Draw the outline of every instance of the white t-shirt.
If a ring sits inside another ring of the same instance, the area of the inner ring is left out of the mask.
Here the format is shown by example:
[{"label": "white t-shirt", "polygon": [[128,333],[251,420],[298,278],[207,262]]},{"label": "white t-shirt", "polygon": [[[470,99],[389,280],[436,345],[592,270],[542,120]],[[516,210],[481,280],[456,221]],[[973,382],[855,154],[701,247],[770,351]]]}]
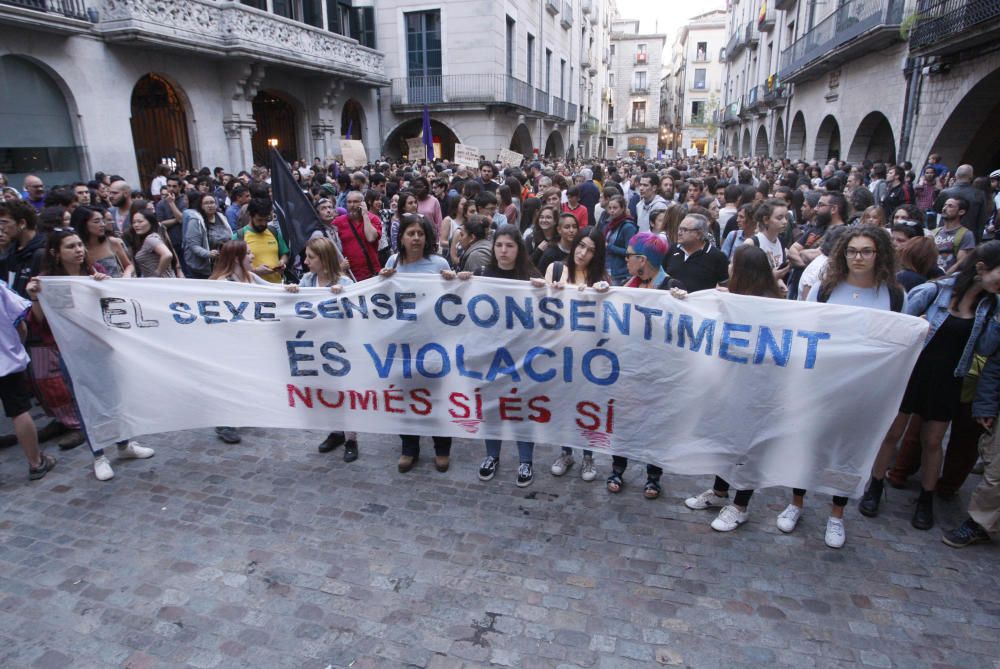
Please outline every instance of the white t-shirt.
[{"label": "white t-shirt", "polygon": [[785,251],[779,240],[772,242],[761,232],[757,232],[755,236],[759,246],[768,256],[772,269],[776,269],[782,265],[785,259]]},{"label": "white t-shirt", "polygon": [[805,300],[804,291],[804,287],[810,287],[810,296],[812,293],[812,289],[818,286],[825,277],[827,267],[829,260],[828,256],[820,254],[805,268],[800,278],[798,285],[798,300]]}]

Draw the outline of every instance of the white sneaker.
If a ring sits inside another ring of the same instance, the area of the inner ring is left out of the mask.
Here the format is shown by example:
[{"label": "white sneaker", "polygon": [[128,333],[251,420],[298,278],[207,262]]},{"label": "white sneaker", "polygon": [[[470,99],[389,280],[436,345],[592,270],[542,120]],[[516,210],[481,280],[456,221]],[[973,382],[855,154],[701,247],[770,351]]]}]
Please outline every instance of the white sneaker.
[{"label": "white sneaker", "polygon": [[777,528],[783,532],[789,533],[794,530],[802,513],[802,509],[794,504],[790,504],[786,508],[777,518]]},{"label": "white sneaker", "polygon": [[584,456],[582,461],[581,470],[581,477],[583,481],[590,482],[596,479],[597,475],[597,470],[594,464],[592,456]]},{"label": "white sneaker", "polygon": [[155,453],[154,449],[142,446],[137,442],[133,441],[129,441],[125,447],[118,446],[118,457],[124,459],[145,459],[153,457]]},{"label": "white sneaker", "polygon": [[550,470],[553,476],[563,476],[575,463],[575,461],[571,454],[565,453],[561,453],[559,456],[551,466]]},{"label": "white sneaker", "polygon": [[700,510],[712,507],[723,507],[727,505],[729,501],[728,496],[718,496],[713,489],[709,489],[694,497],[687,498],[684,503],[689,508],[695,510]]},{"label": "white sneaker", "polygon": [[733,531],[748,520],[748,512],[741,511],[734,505],[728,505],[723,507],[718,516],[712,521],[711,526],[715,531],[726,532]]},{"label": "white sneaker", "polygon": [[96,478],[100,481],[106,481],[112,479],[114,476],[114,472],[106,456],[102,455],[94,460],[94,470]]},{"label": "white sneaker", "polygon": [[846,538],[843,520],[838,518],[830,517],[827,524],[825,535],[825,542],[828,547],[837,549],[843,546]]}]

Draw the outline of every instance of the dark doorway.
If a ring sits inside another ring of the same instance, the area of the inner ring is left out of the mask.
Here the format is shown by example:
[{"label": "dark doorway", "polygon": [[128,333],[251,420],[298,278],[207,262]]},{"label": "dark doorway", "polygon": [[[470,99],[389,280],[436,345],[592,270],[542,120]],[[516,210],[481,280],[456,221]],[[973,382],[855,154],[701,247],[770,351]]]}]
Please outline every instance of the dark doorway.
[{"label": "dark doorway", "polygon": [[174,87],[162,77],[152,73],[144,76],[135,84],[131,99],[131,125],[138,169],[142,190],[148,190],[158,165],[166,164],[174,171],[192,168],[186,114]]},{"label": "dark doorway", "polygon": [[252,138],[253,159],[256,165],[269,165],[268,153],[271,146],[276,146],[279,152],[287,161],[292,162],[299,158],[297,145],[296,124],[297,114],[292,104],[282,94],[272,91],[260,91],[254,99],[252,105],[256,128]]}]

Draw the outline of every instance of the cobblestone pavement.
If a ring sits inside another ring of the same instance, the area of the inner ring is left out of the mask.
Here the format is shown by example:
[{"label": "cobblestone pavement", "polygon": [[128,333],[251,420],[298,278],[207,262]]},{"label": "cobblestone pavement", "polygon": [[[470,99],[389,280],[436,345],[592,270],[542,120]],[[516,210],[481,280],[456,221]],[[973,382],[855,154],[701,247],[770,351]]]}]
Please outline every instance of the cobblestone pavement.
[{"label": "cobblestone pavement", "polygon": [[317,454],[320,433],[245,430],[242,445],[226,447],[208,429],[159,435],[141,440],[157,449],[155,459],[118,463],[114,481],[96,482],[85,447],[61,455],[58,467],[41,482],[29,484],[19,448],[0,450],[0,666],[4,669],[78,667],[317,667],[594,667],[624,669],[661,666],[704,667],[1000,667],[1000,576],[996,546],[950,549],[940,542],[940,527],[959,522],[974,476],[957,501],[938,504],[938,528],[922,533],[908,526],[914,492],[890,490],[885,512],[875,520],[861,518],[852,503],[847,515],[848,544],[838,552],[823,545],[828,498],[814,495],[795,534],[782,535],[773,522],[787,500],[787,490],[767,490],[753,498],[749,523],[730,535],[711,531],[712,512],[689,512],[681,500],[709,486],[710,478],[665,477],[665,494],[657,501],[642,499],[643,468],[632,464],[622,493],[610,496],[602,485],[611,463],[599,456],[600,478],[589,484],[579,479],[579,464],[560,480],[547,472],[556,448],[538,447],[535,483],[524,490],[515,486],[516,448],[505,443],[497,478],[485,484],[477,480],[482,442],[457,440],[449,473],[436,473],[428,443],[418,466],[408,474],[397,474],[398,438],[362,434],[360,461],[343,464],[340,452]]}]

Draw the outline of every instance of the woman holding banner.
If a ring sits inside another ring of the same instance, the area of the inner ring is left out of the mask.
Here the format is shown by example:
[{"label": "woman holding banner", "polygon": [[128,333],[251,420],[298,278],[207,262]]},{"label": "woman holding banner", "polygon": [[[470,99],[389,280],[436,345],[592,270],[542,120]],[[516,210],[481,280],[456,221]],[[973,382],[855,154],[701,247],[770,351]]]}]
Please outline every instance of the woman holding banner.
[{"label": "woman holding banner", "polygon": [[[304,264],[308,270],[301,278],[298,284],[289,284],[284,287],[290,292],[298,292],[299,287],[312,288],[328,288],[334,293],[340,293],[345,286],[351,286],[354,282],[342,267],[338,249],[332,241],[325,237],[318,237],[306,242],[304,254]],[[357,460],[359,455],[357,433],[337,431],[329,433],[328,437],[318,446],[318,452],[327,453],[344,444],[343,461],[349,463]]]},{"label": "woman holding banner", "polygon": [[[755,246],[742,244],[735,247],[729,267],[729,279],[725,290],[734,294],[783,299],[784,293],[773,272],[771,263],[766,252]],[[687,498],[684,503],[689,509],[700,510],[717,507],[722,507],[718,515],[711,523],[712,529],[721,532],[733,531],[748,520],[748,504],[754,492],[752,489],[738,490],[730,504],[729,499],[729,483],[716,475],[713,487],[693,497]]]},{"label": "woman holding banner", "polygon": [[[557,260],[548,266],[544,281],[532,280],[533,285],[540,286],[548,284],[560,289],[568,285],[577,286],[580,291],[588,287],[593,287],[600,292],[606,292],[610,286],[606,270],[606,250],[604,236],[592,227],[586,227],[577,233],[570,244],[569,253],[565,263]],[[550,470],[553,476],[563,476],[575,463],[571,447],[563,447],[561,453],[551,466]],[[581,469],[581,478],[589,483],[597,477],[597,470],[594,464],[592,451],[584,448]]]},{"label": "woman holding banner", "polygon": [[974,353],[991,356],[1000,342],[1000,325],[994,319],[1000,291],[1000,241],[990,241],[979,246],[961,262],[957,274],[916,286],[907,296],[906,313],[925,318],[930,324],[929,332],[908,384],[897,416],[884,440],[873,465],[871,482],[860,504],[861,514],[871,517],[877,516],[884,489],[884,477],[911,415],[919,416],[923,421],[920,438],[922,450],[922,488],[910,523],[917,529],[926,530],[934,526],[933,497],[942,465],[942,442],[949,425],[959,410],[963,380],[971,367]]},{"label": "woman holding banner", "polygon": [[[870,226],[858,226],[845,230],[831,249],[824,280],[809,291],[807,301],[889,310],[899,312],[905,308],[905,293],[896,280],[896,267],[895,254],[889,234],[883,229]],[[848,498],[834,495],[824,537],[827,547],[841,548],[846,539],[843,517]],[[779,530],[788,534],[794,530],[801,516],[806,490],[795,488],[792,492],[792,501],[778,517],[776,523]]]},{"label": "woman holding banner", "polygon": [[[79,425],[81,431],[85,431],[78,408],[73,398],[72,383],[38,299],[42,283],[35,276],[25,287],[32,305],[28,324],[35,336],[43,345],[32,347],[32,376],[44,395],[55,387],[51,380],[60,376],[62,383],[56,396],[62,395],[59,410],[56,415],[66,426]],[[89,276],[98,281],[110,278],[88,262],[85,244],[73,229],[58,229],[49,234],[42,270],[39,276]],[[117,442],[118,459],[144,459],[152,457],[156,451],[130,440]],[[104,482],[113,478],[114,472],[102,448],[95,448],[88,438],[94,459],[93,465],[96,478]]]},{"label": "woman holding banner", "polygon": [[[530,261],[527,249],[519,230],[516,226],[508,224],[500,227],[494,235],[491,254],[488,262],[476,275],[487,277],[521,281],[539,281],[541,285],[545,285],[536,268]],[[519,464],[516,480],[517,487],[526,487],[533,482],[533,458],[534,442],[526,441],[517,441]],[[499,461],[502,441],[498,439],[485,439],[486,456],[479,469],[479,480],[488,481],[494,478]],[[462,279],[469,279],[473,272],[460,272],[456,275]],[[455,273],[445,273],[446,278],[455,277]]]},{"label": "woman holding banner", "polygon": [[[625,255],[628,271],[632,278],[624,286],[634,288],[648,288],[664,290],[670,290],[672,296],[679,299],[687,295],[680,287],[679,283],[666,274],[661,265],[669,248],[667,240],[654,233],[648,232],[638,232],[629,241]],[[612,472],[605,482],[609,493],[619,493],[624,484],[624,476],[628,463],[627,457],[615,455],[612,459]],[[660,495],[662,470],[658,465],[646,464],[647,480],[644,489],[644,496],[648,499],[657,499]]]},{"label": "woman holding banner", "polygon": [[[437,254],[437,241],[432,224],[426,217],[415,213],[405,213],[400,217],[399,228],[399,238],[400,250],[389,258],[384,269],[379,274],[385,279],[397,273],[430,274],[441,274],[449,278],[453,276],[447,260]],[[419,435],[401,435],[401,454],[397,466],[399,473],[408,473],[415,465],[419,456]],[[435,466],[438,472],[446,472],[450,465],[451,437],[434,436]]]}]

